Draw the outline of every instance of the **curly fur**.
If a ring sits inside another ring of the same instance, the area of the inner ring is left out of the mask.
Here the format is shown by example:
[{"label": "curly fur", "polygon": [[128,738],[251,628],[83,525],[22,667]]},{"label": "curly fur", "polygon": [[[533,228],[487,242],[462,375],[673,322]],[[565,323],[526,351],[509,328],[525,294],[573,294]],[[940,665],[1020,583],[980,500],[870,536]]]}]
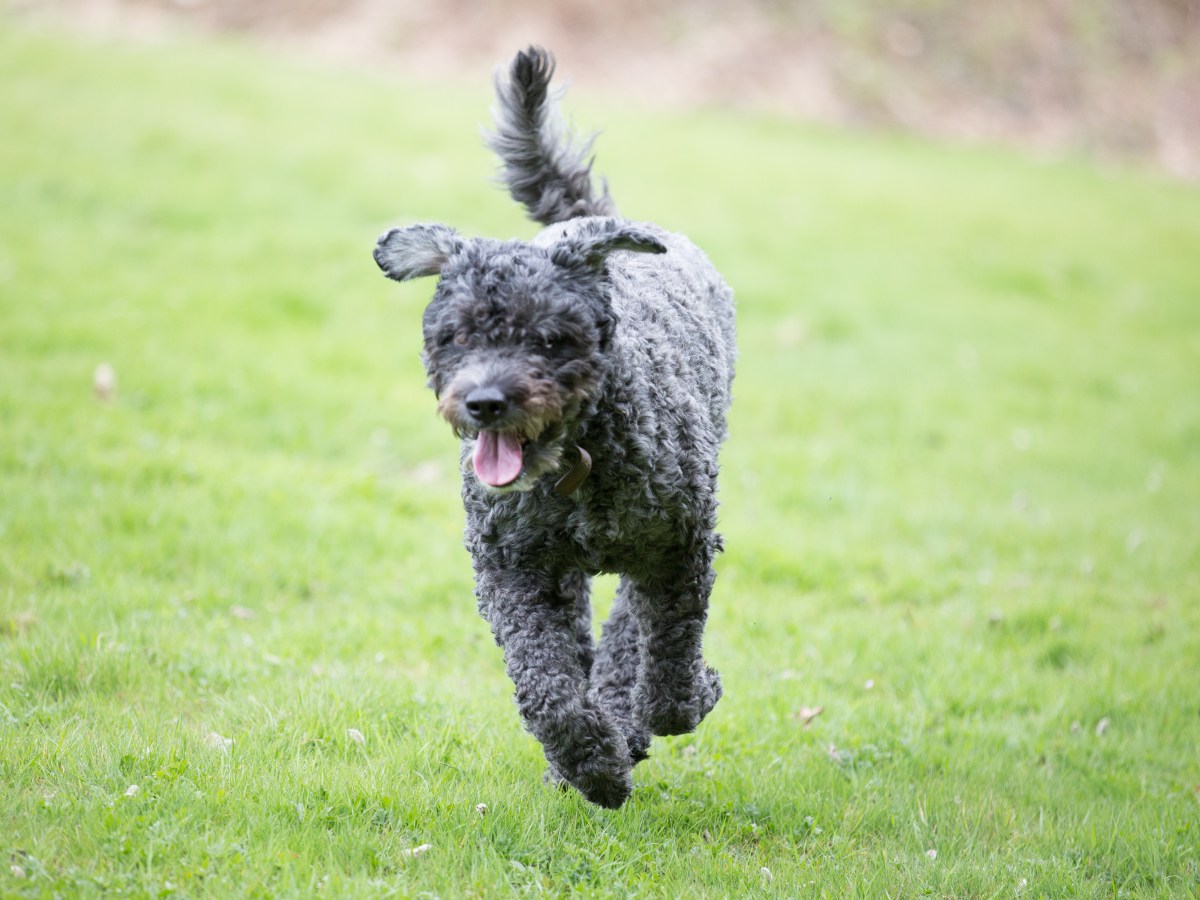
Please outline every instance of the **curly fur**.
[{"label": "curly fur", "polygon": [[[702,661],[701,644],[720,540],[716,533],[718,449],[724,439],[735,357],[733,295],[704,254],[683,236],[614,217],[611,200],[593,190],[586,154],[548,124],[555,122],[548,86],[554,60],[535,47],[515,57],[506,82],[498,78],[498,132],[489,142],[502,158],[510,192],[549,227],[530,242],[462,238],[444,225],[392,229],[380,238],[374,256],[385,273],[398,280],[439,273],[440,279],[423,319],[424,362],[442,414],[462,441],[465,542],[473,560],[479,609],[502,648],[522,719],[544,748],[551,782],[571,784],[593,803],[617,808],[631,793],[631,768],[646,756],[652,737],[694,730],[722,695],[720,677]],[[484,429],[520,446],[520,477],[499,487],[483,483],[472,462]],[[616,600],[597,646],[592,642],[589,577],[601,571],[621,574]],[[570,466],[577,445],[593,460],[591,474],[570,497],[555,492],[554,484]],[[501,401],[480,412],[480,391]]]},{"label": "curly fur", "polygon": [[515,199],[525,205],[532,219],[547,225],[579,216],[605,215],[614,216],[618,213],[604,185],[598,195],[593,187],[588,158],[595,136],[576,144],[562,126],[557,104],[558,96],[548,93],[555,66],[553,56],[536,47],[515,57],[506,82],[498,73],[495,82],[498,104],[494,112],[495,132],[487,136],[488,145],[502,161],[502,179]]}]

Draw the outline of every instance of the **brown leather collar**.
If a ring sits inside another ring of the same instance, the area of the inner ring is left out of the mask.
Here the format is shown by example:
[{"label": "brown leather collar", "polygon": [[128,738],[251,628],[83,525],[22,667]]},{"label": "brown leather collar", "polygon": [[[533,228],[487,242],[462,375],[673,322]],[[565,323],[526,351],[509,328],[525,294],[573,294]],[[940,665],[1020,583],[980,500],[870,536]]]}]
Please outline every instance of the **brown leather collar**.
[{"label": "brown leather collar", "polygon": [[576,444],[575,449],[579,457],[573,466],[555,485],[555,491],[561,496],[567,497],[574,493],[589,476],[592,466],[592,461],[588,452]]}]

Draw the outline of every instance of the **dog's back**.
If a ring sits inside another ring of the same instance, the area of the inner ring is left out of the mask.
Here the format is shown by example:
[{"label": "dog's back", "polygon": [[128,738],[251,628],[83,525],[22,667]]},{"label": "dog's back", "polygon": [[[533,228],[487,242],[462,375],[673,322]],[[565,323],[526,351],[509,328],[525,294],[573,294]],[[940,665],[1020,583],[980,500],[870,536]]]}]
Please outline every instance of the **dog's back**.
[{"label": "dog's back", "polygon": [[[606,261],[610,291],[609,297],[617,321],[611,362],[616,380],[645,394],[653,385],[654,395],[631,398],[642,418],[665,402],[686,414],[678,426],[691,433],[705,420],[708,434],[694,439],[722,441],[726,437],[725,414],[729,406],[736,354],[733,293],[704,253],[686,237],[643,222],[637,226],[658,239],[668,249],[662,254],[616,253]],[[588,226],[588,219],[580,218],[547,227],[531,243],[549,248],[569,235]]]}]

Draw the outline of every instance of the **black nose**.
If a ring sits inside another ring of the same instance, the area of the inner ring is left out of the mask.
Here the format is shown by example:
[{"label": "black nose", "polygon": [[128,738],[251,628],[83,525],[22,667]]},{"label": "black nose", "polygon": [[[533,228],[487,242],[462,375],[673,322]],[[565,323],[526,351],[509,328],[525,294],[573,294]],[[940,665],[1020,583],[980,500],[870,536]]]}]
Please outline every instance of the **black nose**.
[{"label": "black nose", "polygon": [[509,408],[509,401],[501,390],[493,386],[483,386],[475,388],[468,393],[464,402],[467,411],[473,420],[481,425],[488,425],[495,422],[506,414]]}]

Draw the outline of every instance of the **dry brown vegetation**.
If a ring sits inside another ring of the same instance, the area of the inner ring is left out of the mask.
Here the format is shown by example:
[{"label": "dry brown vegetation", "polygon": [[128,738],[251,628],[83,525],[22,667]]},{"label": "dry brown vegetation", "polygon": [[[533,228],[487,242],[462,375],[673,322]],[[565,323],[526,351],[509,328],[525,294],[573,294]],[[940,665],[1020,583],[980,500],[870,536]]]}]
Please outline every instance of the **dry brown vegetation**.
[{"label": "dry brown vegetation", "polygon": [[1043,153],[1081,153],[1107,160],[1149,162],[1179,176],[1200,177],[1200,0],[985,0],[969,3],[946,0],[840,0],[699,0],[559,0],[445,0],[437,3],[377,0],[7,0],[20,15],[50,16],[88,27],[152,37],[178,27],[235,32],[284,46],[439,76],[490,67],[527,42],[543,43],[558,52],[565,73],[588,85],[651,103],[734,106],[853,126],[899,129],[948,139],[1011,142]]}]

